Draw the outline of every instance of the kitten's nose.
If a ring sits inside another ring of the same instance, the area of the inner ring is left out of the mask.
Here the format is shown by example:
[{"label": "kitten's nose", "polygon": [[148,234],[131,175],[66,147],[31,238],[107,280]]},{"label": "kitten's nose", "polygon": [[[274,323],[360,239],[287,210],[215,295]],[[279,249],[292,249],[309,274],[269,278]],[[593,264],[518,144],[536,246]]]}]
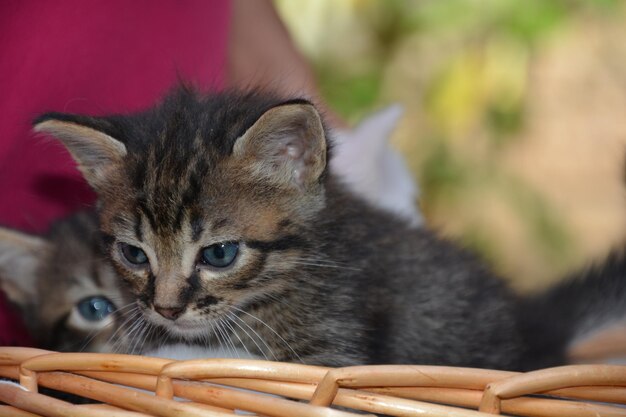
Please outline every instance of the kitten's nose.
[{"label": "kitten's nose", "polygon": [[155,305],[154,306],[155,311],[167,319],[171,320],[175,320],[184,312],[185,308],[183,307],[162,307]]}]

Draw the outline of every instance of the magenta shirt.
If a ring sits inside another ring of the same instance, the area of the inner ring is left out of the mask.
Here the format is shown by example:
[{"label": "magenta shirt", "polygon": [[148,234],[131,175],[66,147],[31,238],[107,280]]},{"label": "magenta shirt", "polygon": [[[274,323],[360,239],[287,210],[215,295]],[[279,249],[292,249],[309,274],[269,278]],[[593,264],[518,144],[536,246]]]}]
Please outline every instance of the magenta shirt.
[{"label": "magenta shirt", "polygon": [[94,202],[94,195],[85,184],[66,151],[55,141],[35,137],[31,132],[31,120],[42,112],[54,111],[100,115],[138,110],[151,105],[180,79],[194,82],[203,89],[220,87],[224,77],[229,10],[229,3],[225,0],[64,0],[45,1],[24,0],[4,0],[0,7],[0,192],[0,224],[34,232],[44,232],[51,221]]},{"label": "magenta shirt", "polygon": [[[57,141],[33,136],[30,123],[41,112],[55,111],[98,115],[134,111],[150,106],[180,79],[193,82],[203,89],[219,88],[223,83],[226,61],[226,46],[230,9],[228,0],[63,0],[45,1],[25,0],[3,0],[0,5],[0,225],[37,233],[44,232],[53,220],[93,204],[94,194],[85,183],[66,150]],[[2,313],[3,305],[0,293],[0,345],[22,339],[17,328],[11,329],[12,320]]]}]

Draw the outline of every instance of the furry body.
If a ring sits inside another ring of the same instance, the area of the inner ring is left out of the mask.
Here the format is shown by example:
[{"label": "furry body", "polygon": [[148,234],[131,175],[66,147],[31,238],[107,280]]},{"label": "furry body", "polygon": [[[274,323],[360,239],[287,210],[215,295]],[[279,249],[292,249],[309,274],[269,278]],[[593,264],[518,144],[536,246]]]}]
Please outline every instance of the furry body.
[{"label": "furry body", "polygon": [[[340,366],[367,363],[421,363],[513,369],[533,368],[534,341],[520,319],[521,302],[470,254],[424,230],[419,230],[353,195],[327,168],[327,160],[332,157],[331,143],[316,110],[305,100],[288,100],[257,93],[228,93],[204,96],[182,89],[153,109],[137,115],[100,118],[55,114],[40,117],[36,129],[60,137],[77,161],[86,178],[99,194],[99,215],[106,251],[135,299],[150,329],[157,329],[166,338],[199,344],[222,343],[271,359]],[[219,245],[238,245],[237,257],[225,267],[214,268],[203,261],[204,252]],[[562,340],[543,352],[545,364],[562,362],[567,340]]]},{"label": "furry body", "polygon": [[[42,236],[34,236],[0,227],[0,288],[4,289],[21,312],[32,335],[37,335],[38,346],[53,350],[124,351],[140,351],[146,344],[139,341],[147,336],[146,324],[137,326],[132,297],[128,297],[107,259],[102,247],[95,212],[81,212],[55,222],[48,233]],[[369,116],[355,129],[339,132],[340,139],[336,147],[338,154],[333,160],[333,171],[356,193],[365,197],[372,203],[399,214],[414,224],[418,222],[419,216],[415,206],[416,190],[410,173],[388,142],[390,134],[398,122],[400,112],[397,106]],[[243,349],[235,350],[228,345],[208,347],[197,346],[194,355],[198,357],[245,357],[249,355]],[[93,312],[81,310],[89,296],[96,301],[110,302],[116,309],[115,313],[93,317]],[[146,354],[161,356],[189,350],[195,347],[178,344],[164,347]],[[355,150],[364,148],[358,165],[353,162]],[[86,320],[80,314],[91,314],[91,320]],[[147,346],[157,345],[153,339]]]}]

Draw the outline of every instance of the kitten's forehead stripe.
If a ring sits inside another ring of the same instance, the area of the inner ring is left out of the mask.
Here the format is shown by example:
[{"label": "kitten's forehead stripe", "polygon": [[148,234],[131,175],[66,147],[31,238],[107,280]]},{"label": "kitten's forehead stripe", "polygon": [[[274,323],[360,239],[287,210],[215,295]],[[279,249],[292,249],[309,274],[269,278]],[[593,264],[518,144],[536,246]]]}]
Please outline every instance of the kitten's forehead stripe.
[{"label": "kitten's forehead stripe", "polygon": [[177,231],[181,229],[183,222],[183,220],[186,210],[184,203],[180,205],[179,204],[176,214],[173,225],[173,230]]},{"label": "kitten's forehead stripe", "polygon": [[[150,196],[150,198],[140,199],[139,203],[150,222],[154,230],[165,234],[180,231],[185,223],[185,218],[190,218],[192,214],[200,204],[199,199],[202,195],[202,184],[210,168],[209,164],[203,159],[195,156],[195,161],[183,167],[172,166],[169,162],[154,166],[149,166],[145,168],[154,171],[153,178],[143,184],[141,194]],[[150,219],[159,219],[158,225]],[[182,173],[177,171],[184,169]]]},{"label": "kitten's forehead stripe", "polygon": [[190,223],[192,234],[191,238],[194,243],[197,243],[204,231],[204,219],[200,218],[193,219]]},{"label": "kitten's forehead stripe", "polygon": [[153,214],[148,208],[148,204],[146,199],[142,197],[140,197],[137,202],[138,207],[139,209],[143,214],[147,218],[152,230],[157,230],[157,222]]},{"label": "kitten's forehead stripe", "polygon": [[231,224],[233,222],[227,218],[222,218],[213,222],[212,229],[213,232],[217,231],[219,229]]},{"label": "kitten's forehead stripe", "polygon": [[135,221],[134,228],[135,236],[139,242],[143,242],[143,217],[139,211],[135,211]]}]

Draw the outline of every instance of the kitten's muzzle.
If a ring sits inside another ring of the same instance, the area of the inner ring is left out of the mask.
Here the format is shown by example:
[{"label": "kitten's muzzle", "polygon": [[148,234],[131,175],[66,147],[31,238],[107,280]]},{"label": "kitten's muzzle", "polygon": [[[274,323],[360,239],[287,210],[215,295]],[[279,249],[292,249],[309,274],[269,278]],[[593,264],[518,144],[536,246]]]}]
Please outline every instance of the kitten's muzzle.
[{"label": "kitten's muzzle", "polygon": [[154,306],[155,311],[165,318],[171,320],[175,320],[181,315],[182,315],[185,310],[185,307],[162,307],[155,305]]}]

